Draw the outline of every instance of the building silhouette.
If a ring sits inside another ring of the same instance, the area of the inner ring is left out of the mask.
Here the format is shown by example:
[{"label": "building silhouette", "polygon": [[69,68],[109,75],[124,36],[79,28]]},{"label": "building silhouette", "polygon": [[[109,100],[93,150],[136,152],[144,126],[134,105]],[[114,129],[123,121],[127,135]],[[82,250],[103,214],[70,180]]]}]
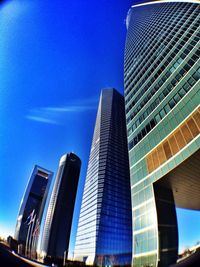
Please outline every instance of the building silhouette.
[{"label": "building silhouette", "polygon": [[131,205],[130,182],[126,132],[124,102],[124,97],[114,89],[104,89],[101,93],[94,132],[83,195],[79,220],[74,253],[74,260],[78,260],[83,261],[87,264],[96,264],[100,266],[110,266],[120,264],[130,264],[131,260],[132,239],[131,236],[132,229],[131,214]]},{"label": "building silhouette", "polygon": [[53,187],[53,189],[48,207],[47,214],[45,220],[42,238],[41,251],[42,256],[45,262],[54,262],[63,263],[64,253],[67,258],[70,235],[72,221],[77,189],[80,171],[81,165],[81,161],[78,156],[73,153],[69,153],[61,157],[57,174]]},{"label": "building silhouette", "polygon": [[200,64],[199,60],[200,50],[199,46],[200,34],[200,2],[194,1],[155,1],[155,2],[139,4],[132,6],[128,13],[126,22],[127,26],[127,33],[125,53],[124,79],[125,85],[125,100],[131,182],[133,232],[133,266],[155,266],[164,267],[176,262],[178,251],[178,234],[176,212],[175,206],[196,210],[200,210],[200,203],[199,199],[200,185],[199,179],[200,175],[199,161],[200,157],[199,149],[200,145],[200,105]]},{"label": "building silhouette", "polygon": [[33,248],[35,254],[35,248],[37,245],[38,238],[38,234],[34,237],[33,233],[35,232],[36,221],[39,226],[41,223],[42,217],[51,181],[53,174],[52,172],[45,169],[36,165],[35,165],[33,170],[23,197],[21,203],[19,213],[17,220],[15,232],[15,238],[19,244],[23,247],[22,251],[26,252],[26,256],[31,257],[30,252]]}]

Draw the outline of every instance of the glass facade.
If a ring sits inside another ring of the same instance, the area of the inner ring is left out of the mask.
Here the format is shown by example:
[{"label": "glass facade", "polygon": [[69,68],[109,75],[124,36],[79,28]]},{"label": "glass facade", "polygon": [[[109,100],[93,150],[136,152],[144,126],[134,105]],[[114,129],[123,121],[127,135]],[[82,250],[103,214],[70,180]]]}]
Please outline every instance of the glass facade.
[{"label": "glass facade", "polygon": [[131,206],[130,181],[128,156],[125,117],[124,102],[124,97],[114,89],[104,89],[101,94],[92,144],[84,190],[78,227],[74,255],[74,259],[84,261],[88,264],[96,264],[100,266],[123,264],[131,264],[132,237]]},{"label": "glass facade", "polygon": [[[200,6],[198,2],[192,1],[156,1],[132,6],[128,13],[127,20],[127,36],[126,41],[124,74],[126,117],[128,140],[131,184],[133,233],[133,266],[168,266],[176,261],[178,250],[178,234],[174,198],[172,190],[165,190],[154,183],[167,174],[196,152],[200,146],[200,111],[199,107],[200,101],[200,64],[199,60],[200,50],[199,44],[200,38]],[[163,211],[170,215],[164,217]]]},{"label": "glass facade", "polygon": [[[45,169],[36,165],[34,168],[28,183],[23,199],[22,199],[16,226],[15,233],[15,238],[18,242],[18,244],[22,244],[25,246],[27,242],[27,237],[30,226],[31,213],[35,217],[34,222],[35,223],[36,219],[40,226],[41,222],[45,204],[51,181],[53,174],[52,172]],[[38,244],[34,244],[35,250]],[[33,224],[33,225],[35,228],[35,224]],[[34,229],[31,230],[34,232]],[[29,238],[32,239],[32,237]]]},{"label": "glass facade", "polygon": [[52,262],[63,263],[64,254],[65,252],[67,257],[71,228],[74,207],[76,196],[79,177],[81,165],[81,160],[74,153],[70,153],[61,157],[58,171],[53,188],[48,208],[43,231],[42,239],[41,252],[44,262],[50,263]]}]

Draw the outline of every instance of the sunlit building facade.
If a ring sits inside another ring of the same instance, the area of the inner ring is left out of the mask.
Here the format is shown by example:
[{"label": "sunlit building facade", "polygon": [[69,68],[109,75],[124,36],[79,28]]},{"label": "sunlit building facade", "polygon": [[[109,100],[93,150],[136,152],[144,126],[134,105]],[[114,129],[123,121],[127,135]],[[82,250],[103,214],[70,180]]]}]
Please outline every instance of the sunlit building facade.
[{"label": "sunlit building facade", "polygon": [[[41,167],[37,165],[35,165],[28,183],[25,193],[21,202],[20,208],[15,231],[15,238],[18,242],[20,244],[26,245],[28,231],[30,227],[31,223],[36,223],[36,219],[40,225],[41,223],[42,217],[49,189],[53,174],[52,172]],[[34,222],[32,221],[34,217]]]},{"label": "sunlit building facade", "polygon": [[54,184],[45,220],[43,232],[42,237],[41,252],[44,262],[51,263],[58,263],[62,264],[65,256],[67,259],[67,256],[73,215],[76,196],[78,184],[81,165],[81,160],[77,155],[73,153],[69,153],[61,157],[57,174]]},{"label": "sunlit building facade", "polygon": [[81,208],[76,239],[74,255],[74,260],[79,260],[91,265],[96,264],[100,266],[109,266],[127,264],[131,263],[132,238],[131,207],[130,180],[126,131],[124,102],[124,97],[114,89],[104,89],[101,93],[94,132],[90,155]]},{"label": "sunlit building facade", "polygon": [[157,266],[166,267],[177,261],[178,247],[178,232],[175,206],[179,207],[200,210],[199,195],[200,184],[198,180],[200,171],[198,165],[200,157],[199,149],[200,145],[200,81],[200,64],[199,60],[200,50],[200,3],[196,1],[155,1],[132,6],[128,13],[127,20],[127,33],[125,53],[124,79],[125,87],[125,102],[128,140],[131,186],[133,233],[133,259],[132,263],[134,267],[145,266]]}]

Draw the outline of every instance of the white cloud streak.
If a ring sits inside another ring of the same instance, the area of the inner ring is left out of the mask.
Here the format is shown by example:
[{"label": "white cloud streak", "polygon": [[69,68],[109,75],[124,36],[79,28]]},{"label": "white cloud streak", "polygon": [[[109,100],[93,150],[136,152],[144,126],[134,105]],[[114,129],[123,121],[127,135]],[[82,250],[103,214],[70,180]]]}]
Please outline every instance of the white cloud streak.
[{"label": "white cloud streak", "polygon": [[72,113],[76,113],[74,115],[81,112],[85,112],[95,110],[97,109],[98,97],[94,98],[80,100],[77,100],[67,105],[59,106],[52,106],[36,108],[29,110],[28,114],[24,117],[29,120],[36,121],[41,123],[54,124],[62,124],[66,116],[64,116],[64,115]]},{"label": "white cloud streak", "polygon": [[97,107],[93,106],[75,106],[77,105],[73,106],[59,107],[48,107],[42,109],[45,111],[52,112],[56,112],[60,113],[65,112],[71,113],[69,112],[82,112],[90,110],[93,110]]},{"label": "white cloud streak", "polygon": [[26,117],[27,119],[39,122],[50,124],[58,124],[56,121],[49,119],[37,116],[31,116],[27,115]]}]

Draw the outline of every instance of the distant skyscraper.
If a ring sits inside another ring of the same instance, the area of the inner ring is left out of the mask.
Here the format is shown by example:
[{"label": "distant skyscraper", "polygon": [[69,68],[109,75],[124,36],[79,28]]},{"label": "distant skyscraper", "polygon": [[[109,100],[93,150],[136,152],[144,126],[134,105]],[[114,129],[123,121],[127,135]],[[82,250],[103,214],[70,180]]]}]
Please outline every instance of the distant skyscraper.
[{"label": "distant skyscraper", "polygon": [[130,9],[127,18],[127,35],[125,53],[125,64],[124,68],[126,113],[131,179],[133,223],[133,267],[139,267],[144,266],[167,267],[172,263],[176,262],[178,250],[178,234],[176,212],[175,206],[179,207],[199,210],[200,174],[199,162],[200,158],[200,107],[200,63],[199,59],[200,53],[200,2],[194,1],[157,1],[135,5]]},{"label": "distant skyscraper", "polygon": [[45,169],[36,165],[35,165],[27,186],[23,199],[22,199],[18,217],[15,232],[15,238],[17,241],[25,246],[27,241],[27,236],[29,228],[31,223],[33,223],[33,217],[34,221],[40,224],[42,217],[46,200],[50,185],[53,174],[52,172]]},{"label": "distant skyscraper", "polygon": [[61,157],[58,170],[49,204],[43,232],[42,241],[41,252],[44,258],[44,261],[55,262],[62,262],[63,260],[65,250],[67,257],[69,243],[72,220],[77,189],[80,171],[81,165],[81,160],[74,153],[70,153],[65,155]]},{"label": "distant skyscraper", "polygon": [[74,255],[74,259],[84,261],[88,264],[96,264],[101,266],[123,264],[131,262],[131,258],[132,240],[131,235],[132,231],[131,214],[131,205],[130,182],[125,120],[124,97],[114,89],[104,89],[101,94],[92,144],[89,161],[83,196],[76,240]]}]

